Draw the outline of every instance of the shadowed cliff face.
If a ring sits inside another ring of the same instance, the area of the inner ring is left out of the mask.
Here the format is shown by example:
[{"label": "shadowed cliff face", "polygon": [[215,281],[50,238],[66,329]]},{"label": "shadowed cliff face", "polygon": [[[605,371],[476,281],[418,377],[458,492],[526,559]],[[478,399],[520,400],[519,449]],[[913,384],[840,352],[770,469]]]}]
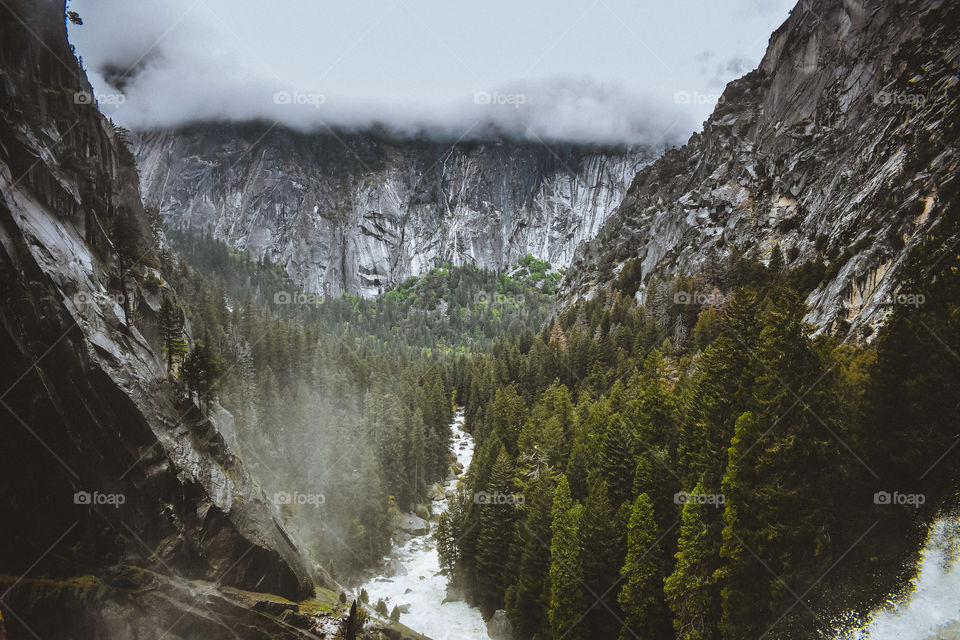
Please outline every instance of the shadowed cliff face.
[{"label": "shadowed cliff face", "polygon": [[[137,565],[186,579],[199,579],[299,598],[313,593],[313,585],[301,555],[277,523],[274,509],[227,446],[231,425],[227,412],[206,418],[169,385],[158,347],[143,335],[154,335],[159,298],[140,288],[141,277],[128,275],[128,288],[140,321],[129,325],[118,301],[117,255],[106,231],[121,217],[149,239],[151,230],[141,204],[133,159],[110,124],[82,96],[91,90],[66,41],[63,0],[20,0],[0,9],[0,349],[4,364],[0,373],[0,493],[4,500],[0,545],[0,575],[57,578],[97,572],[113,563]],[[0,589],[6,625],[57,624],[50,609],[38,604],[41,586],[28,590],[8,579]],[[151,270],[145,253],[130,270],[142,276]],[[88,637],[95,629],[80,626],[69,637]],[[14,637],[29,636],[20,626]],[[99,615],[91,603],[91,621]]]},{"label": "shadowed cliff face", "polygon": [[507,268],[528,252],[557,266],[567,265],[577,244],[594,235],[607,215],[617,207],[635,173],[655,156],[655,149],[612,150],[519,142],[457,143],[388,140],[372,135],[325,133],[301,134],[268,124],[221,125],[203,124],[175,131],[145,132],[131,136],[141,174],[144,202],[158,207],[166,222],[176,227],[207,231],[233,245],[279,262],[306,291],[348,292],[371,296],[410,275],[422,273],[438,263],[471,264],[494,269]]},{"label": "shadowed cliff face", "polygon": [[636,257],[642,262],[643,278],[696,272],[712,252],[758,249],[765,258],[776,244],[797,266],[815,258],[819,250],[833,266],[832,274],[810,298],[810,320],[824,328],[844,319],[856,327],[882,319],[896,275],[908,252],[956,190],[958,69],[960,46],[956,33],[960,9],[956,2],[933,0],[902,2],[874,0],[803,0],[773,37],[758,69],[729,84],[701,134],[695,134],[683,148],[669,152],[638,174],[623,202],[594,239],[580,248],[566,276],[565,297],[575,299],[608,282],[624,260]]}]

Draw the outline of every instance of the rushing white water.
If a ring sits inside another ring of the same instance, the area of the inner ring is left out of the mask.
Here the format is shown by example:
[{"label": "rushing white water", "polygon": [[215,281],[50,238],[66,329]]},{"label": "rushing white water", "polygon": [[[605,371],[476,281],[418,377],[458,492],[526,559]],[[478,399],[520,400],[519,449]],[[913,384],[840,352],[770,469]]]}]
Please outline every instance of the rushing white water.
[{"label": "rushing white water", "polygon": [[918,573],[904,593],[890,598],[886,606],[871,614],[864,625],[841,634],[840,640],[960,640],[960,520],[955,516],[938,520],[932,525],[918,565]]},{"label": "rushing white water", "polygon": [[[388,560],[397,559],[393,564],[397,574],[387,577],[377,577],[362,585],[368,592],[371,604],[383,597],[391,611],[395,605],[409,605],[409,612],[401,615],[401,623],[435,640],[489,640],[485,624],[478,609],[467,605],[464,601],[443,602],[447,595],[447,576],[440,574],[439,559],[431,533],[415,537],[392,551]],[[452,449],[461,468],[466,470],[472,458],[474,446],[472,437],[463,430],[463,413],[458,413],[452,425]],[[433,513],[437,514],[447,509],[449,502],[445,499],[433,501]],[[447,494],[457,487],[458,478],[451,476],[442,487]]]}]

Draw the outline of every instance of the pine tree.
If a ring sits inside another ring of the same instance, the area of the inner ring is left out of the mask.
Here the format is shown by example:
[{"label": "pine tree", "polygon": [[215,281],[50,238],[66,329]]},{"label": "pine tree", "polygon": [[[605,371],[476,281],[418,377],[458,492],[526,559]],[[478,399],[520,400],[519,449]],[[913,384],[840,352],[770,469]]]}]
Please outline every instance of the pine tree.
[{"label": "pine tree", "polygon": [[[716,526],[711,524],[705,511],[708,507],[694,499],[683,505],[680,535],[674,570],[664,581],[664,593],[673,618],[673,624],[678,640],[712,640],[718,638],[717,625],[719,620],[718,591],[714,575],[718,566],[719,544],[719,532]],[[692,494],[704,493],[698,484]]]},{"label": "pine tree", "polygon": [[582,508],[573,504],[567,479],[562,473],[559,477],[552,507],[552,535],[550,549],[550,600],[548,615],[554,639],[586,640],[588,632],[581,620],[587,609],[586,601],[582,586],[583,575],[579,527],[582,516]]},{"label": "pine tree", "polygon": [[[785,289],[765,311],[757,356],[760,366],[756,390],[756,417],[743,422],[743,437],[752,441],[737,441],[736,451],[742,460],[728,460],[729,484],[738,495],[731,513],[742,521],[739,527],[735,518],[731,523],[754,553],[780,578],[767,589],[746,577],[737,596],[750,597],[745,591],[752,582],[754,599],[769,602],[770,615],[776,618],[789,609],[804,617],[795,624],[809,625],[805,629],[812,634],[821,623],[811,618],[805,608],[796,612],[794,592],[802,592],[820,578],[833,563],[831,535],[835,522],[830,496],[845,484],[846,468],[850,454],[835,434],[842,430],[838,418],[834,381],[809,338],[811,328],[804,323],[805,304],[794,292]],[[752,621],[730,622],[737,628],[748,627]]]},{"label": "pine tree", "polygon": [[528,498],[524,504],[525,518],[519,534],[521,550],[517,579],[508,591],[506,599],[506,613],[518,638],[546,637],[550,635],[547,614],[550,591],[548,584],[548,573],[550,569],[550,553],[552,506],[555,487],[551,474],[547,472],[540,475],[527,492]]},{"label": "pine tree", "polygon": [[188,348],[184,335],[184,317],[182,311],[173,300],[171,295],[164,291],[159,314],[159,331],[162,349],[167,355],[167,370],[168,376],[172,371],[175,363],[179,362],[187,352]]},{"label": "pine tree", "polygon": [[691,384],[684,390],[681,432],[677,467],[682,473],[684,485],[690,486],[702,481],[705,487],[718,488],[726,465],[726,455],[736,420],[742,412],[753,408],[754,390],[760,367],[755,355],[759,339],[758,303],[754,292],[742,288],[725,305],[721,320],[721,333],[701,355],[700,362]]},{"label": "pine tree", "polygon": [[121,209],[118,213],[111,226],[109,236],[117,261],[122,298],[122,305],[125,321],[128,325],[130,321],[130,295],[127,284],[127,280],[130,270],[141,256],[141,238],[140,233],[130,214],[125,209]]},{"label": "pine tree", "polygon": [[617,598],[618,589],[613,587],[619,583],[620,571],[624,555],[619,546],[620,532],[616,528],[615,513],[609,502],[606,481],[602,479],[592,485],[584,505],[584,514],[581,526],[582,558],[584,581],[588,592],[603,599],[588,612],[585,622],[593,635],[614,638],[620,626],[621,613]]},{"label": "pine tree", "polygon": [[625,615],[626,628],[619,636],[624,640],[631,637],[646,638],[663,638],[669,633],[669,621],[666,614],[663,596],[663,562],[662,553],[658,540],[660,536],[654,517],[653,502],[646,493],[641,493],[633,504],[628,527],[628,543],[626,559],[621,570],[623,585],[618,597]]},{"label": "pine tree", "polygon": [[516,390],[514,385],[496,390],[491,408],[492,431],[495,436],[499,437],[511,453],[517,453],[517,444],[521,429],[527,418],[527,406]]},{"label": "pine tree", "polygon": [[434,532],[441,570],[450,575],[457,565],[458,557],[456,541],[453,530],[454,525],[451,521],[451,515],[447,512],[441,512],[439,516],[437,526]]},{"label": "pine tree", "polygon": [[[604,480],[609,488],[609,499],[613,508],[618,508],[620,504],[630,499],[630,495],[635,464],[631,454],[633,443],[631,433],[626,424],[619,414],[615,413],[607,418],[600,432],[598,456],[596,461],[598,476]],[[607,413],[607,409],[603,409],[603,413]]]},{"label": "pine tree", "polygon": [[477,593],[481,610],[489,615],[502,606],[507,585],[513,581],[508,553],[513,541],[513,533],[517,510],[513,497],[516,493],[513,462],[502,445],[499,454],[494,464],[484,491],[478,494],[478,521],[476,557],[477,581]]},{"label": "pine tree", "polygon": [[747,412],[737,421],[735,435],[730,445],[728,467],[722,483],[722,492],[725,496],[721,552],[723,567],[716,573],[721,587],[722,616],[720,626],[725,638],[758,637],[766,631],[767,623],[770,575],[753,555],[753,547],[758,546],[766,523],[758,520],[757,515],[764,511],[756,504],[764,498],[755,466],[761,450],[767,445],[761,441],[762,433],[752,413]]},{"label": "pine tree", "polygon": [[189,391],[197,394],[200,410],[208,410],[220,375],[221,367],[218,359],[213,351],[209,348],[207,340],[197,342],[186,358],[182,366],[183,376]]}]

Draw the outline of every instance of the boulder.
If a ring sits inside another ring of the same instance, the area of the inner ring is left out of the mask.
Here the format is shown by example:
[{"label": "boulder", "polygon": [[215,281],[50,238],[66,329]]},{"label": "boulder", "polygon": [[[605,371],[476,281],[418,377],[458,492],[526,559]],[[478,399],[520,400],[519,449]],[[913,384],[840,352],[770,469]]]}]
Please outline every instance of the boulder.
[{"label": "boulder", "polygon": [[387,576],[403,576],[408,574],[407,569],[399,559],[394,558],[389,561],[384,569],[384,574]]},{"label": "boulder", "polygon": [[513,640],[513,631],[512,626],[504,610],[497,610],[487,623],[487,633],[492,640]]},{"label": "boulder", "polygon": [[401,531],[414,536],[419,536],[427,534],[430,530],[430,526],[428,521],[413,514],[404,514],[399,518],[398,527]]}]

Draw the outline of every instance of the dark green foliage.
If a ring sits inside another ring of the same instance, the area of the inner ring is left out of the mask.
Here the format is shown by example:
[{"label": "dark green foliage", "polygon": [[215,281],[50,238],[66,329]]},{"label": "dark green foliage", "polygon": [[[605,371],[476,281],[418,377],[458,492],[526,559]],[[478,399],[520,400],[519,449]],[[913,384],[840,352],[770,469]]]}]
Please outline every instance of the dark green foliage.
[{"label": "dark green foliage", "polygon": [[[960,365],[958,218],[949,208],[913,255],[898,297],[873,346],[831,335],[814,336],[804,321],[806,295],[851,256],[836,253],[790,269],[800,254],[775,249],[764,267],[755,251],[711,255],[698,275],[646,281],[643,304],[633,298],[641,286],[639,265],[628,259],[611,287],[539,324],[555,279],[547,266],[526,256],[509,276],[450,267],[408,279],[373,302],[345,296],[301,309],[263,305],[284,284],[278,269],[225,251],[204,258],[212,265],[230,265],[225,283],[214,287],[189,272],[175,276],[194,335],[210,335],[196,343],[232,368],[217,393],[265,459],[260,473],[286,465],[330,469],[337,499],[317,513],[287,512],[288,522],[331,525],[350,551],[327,540],[313,540],[315,552],[357,566],[377,560],[385,547],[386,515],[392,507],[406,509],[424,499],[427,486],[445,475],[453,397],[464,410],[467,428],[477,440],[473,465],[435,532],[442,568],[486,614],[505,607],[518,638],[650,637],[710,640],[766,637],[813,637],[823,631],[823,620],[852,608],[868,609],[908,576],[901,569],[935,511],[955,505],[960,431]],[[874,492],[924,493],[923,508],[899,509],[873,504]],[[309,435],[317,415],[333,426],[323,447],[309,454],[293,446]],[[522,505],[474,500],[481,495],[523,495]],[[230,291],[256,290],[249,298],[225,304]],[[184,361],[182,375],[199,392],[192,365]],[[195,253],[209,244],[184,238]]]},{"label": "dark green foliage", "polygon": [[143,255],[141,234],[132,216],[125,211],[120,210],[115,218],[110,228],[109,237],[117,263],[122,306],[125,317],[125,321],[129,324],[131,320],[130,315],[131,307],[129,298],[131,293],[127,285],[130,270],[142,259]]},{"label": "dark green foliage", "polygon": [[[800,254],[772,252],[769,267],[759,263],[756,251],[714,258],[698,276],[647,282],[645,304],[622,295],[634,286],[628,261],[617,285],[560,313],[536,335],[502,339],[485,355],[473,355],[458,365],[456,396],[465,405],[466,423],[479,441],[474,467],[466,481],[471,490],[485,487],[502,450],[513,460],[515,483],[536,496],[538,473],[558,472],[549,550],[531,545],[544,531],[545,506],[528,504],[510,539],[516,572],[502,593],[518,638],[528,639],[567,630],[608,638],[621,633],[602,613],[622,606],[638,636],[707,640],[757,637],[773,626],[768,637],[810,637],[824,631],[824,620],[848,610],[870,608],[909,575],[901,570],[936,510],[954,505],[960,464],[952,446],[960,436],[960,369],[952,353],[960,353],[958,222],[947,214],[915,253],[891,316],[873,347],[814,333],[804,322],[806,294],[820,284],[827,263],[822,258],[790,269]],[[482,584],[487,602],[504,568],[477,570],[477,551],[465,535],[453,576],[475,596]],[[617,583],[619,571],[640,562],[635,542],[655,534],[657,553],[620,601],[610,602],[600,585]],[[874,505],[874,492],[923,493],[929,502],[922,508],[896,509]],[[476,509],[451,517],[450,528],[477,526]],[[570,628],[579,613],[589,610],[583,622]],[[636,538],[631,557],[627,532]]]},{"label": "dark green foliage", "polygon": [[198,403],[201,409],[209,409],[213,396],[220,381],[222,366],[216,353],[210,345],[210,339],[208,337],[201,341],[197,341],[185,359],[182,366],[182,377],[190,393],[196,394]]},{"label": "dark green foliage", "polygon": [[713,508],[698,502],[695,497],[704,493],[698,484],[690,494],[693,499],[684,503],[674,570],[664,582],[665,597],[672,614],[673,624],[678,640],[707,640],[720,637],[717,628],[719,619],[718,598],[719,589],[716,580],[715,573],[719,567],[719,530],[714,517],[706,511]]},{"label": "dark green foliage", "polygon": [[616,636],[623,616],[616,597],[619,591],[621,560],[624,554],[621,548],[622,529],[618,528],[616,513],[609,500],[606,481],[601,479],[590,487],[588,496],[584,503],[583,521],[581,525],[582,561],[585,590],[591,602],[597,599],[601,600],[588,613],[584,622],[594,635],[611,638]]},{"label": "dark green foliage", "polygon": [[565,477],[560,475],[553,502],[550,553],[551,560],[549,572],[550,596],[548,615],[554,639],[567,638],[582,640],[589,637],[587,626],[583,622],[583,614],[588,610],[583,587],[582,549],[579,531],[583,507],[572,503],[569,486]]},{"label": "dark green foliage", "polygon": [[174,301],[172,296],[164,290],[159,315],[159,331],[162,349],[166,355],[167,361],[167,370],[168,376],[173,370],[174,366],[180,362],[188,351],[188,346],[184,336],[184,313]]},{"label": "dark green foliage", "polygon": [[514,479],[513,461],[502,446],[483,489],[476,494],[477,512],[477,531],[476,554],[477,580],[476,591],[481,609],[486,615],[491,615],[495,609],[502,608],[506,589],[512,581],[514,569],[511,565],[509,553],[511,547],[514,525],[518,515],[515,497],[517,490]]},{"label": "dark green foliage", "polygon": [[522,527],[518,531],[518,545],[521,550],[516,582],[508,588],[506,595],[506,611],[515,632],[521,637],[548,637],[550,633],[547,613],[550,591],[548,581],[553,500],[555,488],[548,469],[543,469],[525,491],[524,518]]},{"label": "dark green foliage", "polygon": [[617,600],[624,609],[626,629],[620,633],[620,638],[661,638],[667,636],[670,627],[663,598],[664,560],[660,543],[661,535],[654,517],[653,502],[645,492],[635,499],[628,524],[626,559],[621,571],[623,585]]}]

